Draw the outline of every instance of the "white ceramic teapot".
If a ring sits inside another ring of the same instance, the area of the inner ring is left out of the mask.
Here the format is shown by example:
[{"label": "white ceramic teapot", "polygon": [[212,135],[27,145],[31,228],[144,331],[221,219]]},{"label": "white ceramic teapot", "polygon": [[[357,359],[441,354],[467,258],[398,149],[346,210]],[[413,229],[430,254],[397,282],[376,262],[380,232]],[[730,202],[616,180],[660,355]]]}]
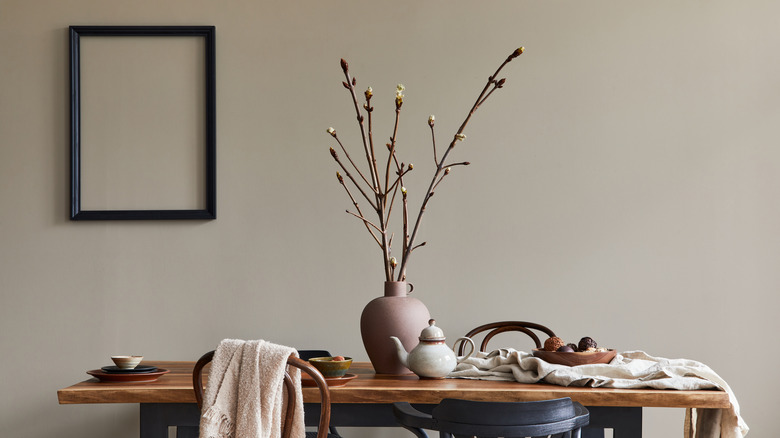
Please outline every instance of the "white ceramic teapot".
[{"label": "white ceramic teapot", "polygon": [[436,379],[442,379],[455,369],[457,364],[471,356],[475,350],[474,342],[470,338],[464,337],[456,339],[455,344],[462,340],[471,345],[471,351],[465,356],[457,357],[454,351],[445,344],[445,338],[442,330],[435,326],[435,320],[431,319],[427,328],[423,329],[419,338],[419,343],[411,352],[407,353],[399,339],[393,336],[389,337],[396,343],[398,356],[402,364],[421,378]]}]

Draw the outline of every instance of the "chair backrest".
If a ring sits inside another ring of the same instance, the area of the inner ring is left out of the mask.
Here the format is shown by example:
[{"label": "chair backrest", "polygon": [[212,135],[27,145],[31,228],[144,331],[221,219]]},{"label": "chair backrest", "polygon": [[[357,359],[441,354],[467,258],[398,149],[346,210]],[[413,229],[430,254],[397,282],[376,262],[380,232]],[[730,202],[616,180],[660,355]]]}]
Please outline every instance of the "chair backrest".
[{"label": "chair backrest", "polygon": [[331,357],[331,353],[327,350],[298,350],[298,357],[303,360],[307,361],[312,358],[321,357]]},{"label": "chair backrest", "polygon": [[[536,323],[521,321],[503,321],[485,324],[475,328],[468,332],[465,336],[471,338],[483,332],[487,332],[484,336],[478,351],[487,351],[488,342],[495,336],[501,333],[513,331],[525,333],[534,341],[536,348],[541,348],[544,339],[555,336],[554,332],[550,329],[542,325]],[[545,334],[547,336],[541,340],[533,330],[536,330]],[[464,354],[464,344],[460,343],[458,354],[460,356]]]},{"label": "chair backrest", "polygon": [[[327,383],[321,373],[315,368],[307,362],[292,355],[287,358],[287,366],[293,366],[310,375],[316,384],[320,392],[321,402],[320,418],[318,427],[317,438],[326,438],[328,434],[331,410],[330,393]],[[284,424],[282,430],[282,438],[289,438],[291,431],[291,426],[295,410],[291,408],[296,402],[296,394],[293,380],[286,371],[284,378],[284,383],[286,390],[286,403],[289,408],[284,410],[285,414]],[[202,371],[205,366],[213,360],[215,351],[210,351],[202,356],[196,363],[192,373],[193,382],[193,386],[198,407],[202,412],[203,402],[203,384]]]},{"label": "chair backrest", "polygon": [[579,403],[568,398],[526,402],[487,402],[452,399],[445,399],[435,407],[430,415],[420,412],[407,403],[394,403],[394,413],[401,425],[415,433],[418,437],[426,435],[421,429],[438,430],[442,436],[493,438],[498,437],[514,438],[521,437],[580,437],[582,428],[589,424],[589,411]]}]

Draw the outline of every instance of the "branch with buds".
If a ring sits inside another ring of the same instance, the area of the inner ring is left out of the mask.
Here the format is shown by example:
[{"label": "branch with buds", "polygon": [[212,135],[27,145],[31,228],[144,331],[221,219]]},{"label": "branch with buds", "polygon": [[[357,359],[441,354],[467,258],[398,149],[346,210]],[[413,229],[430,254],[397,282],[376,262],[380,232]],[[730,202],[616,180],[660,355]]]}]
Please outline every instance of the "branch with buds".
[{"label": "branch with buds", "polygon": [[[347,179],[340,172],[336,173],[338,181],[342,185],[355,208],[355,212],[347,209],[347,213],[359,219],[381,249],[386,281],[405,281],[408,262],[414,250],[426,245],[426,241],[415,245],[421,221],[430,200],[439,184],[452,172],[453,167],[470,165],[468,161],[448,163],[447,158],[458,142],[466,140],[465,128],[476,111],[496,90],[504,86],[506,78],[496,79],[503,67],[524,52],[521,46],[510,54],[490,77],[441,157],[437,153],[435,133],[435,118],[432,114],[427,121],[431,131],[431,138],[435,168],[432,178],[413,224],[409,220],[407,190],[404,184],[404,176],[414,169],[413,163],[400,163],[396,155],[397,136],[405,88],[400,84],[396,87],[395,104],[395,121],[385,157],[378,157],[374,146],[372,88],[368,87],[363,94],[365,102],[361,104],[356,90],[357,80],[350,75],[348,63],[342,58],[341,67],[346,79],[342,83],[351,95],[360,129],[361,141],[366,162],[362,169],[351,157],[334,128],[328,128],[327,132],[335,139],[346,160],[342,160],[334,148],[330,147],[330,153]],[[401,194],[402,248],[400,262],[392,253],[391,248],[394,235],[389,229],[390,217],[399,190]],[[375,213],[377,218],[375,222],[366,217],[350,187],[354,187]],[[380,173],[379,159],[384,159],[384,174]]]}]

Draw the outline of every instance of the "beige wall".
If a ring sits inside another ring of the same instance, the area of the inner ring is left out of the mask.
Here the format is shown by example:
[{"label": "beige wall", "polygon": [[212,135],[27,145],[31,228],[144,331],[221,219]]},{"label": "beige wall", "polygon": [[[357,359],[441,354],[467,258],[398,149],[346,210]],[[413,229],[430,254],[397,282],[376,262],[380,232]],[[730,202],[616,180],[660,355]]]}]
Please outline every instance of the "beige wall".
[{"label": "beige wall", "polygon": [[[361,308],[381,291],[380,255],[360,224],[343,212],[350,205],[335,180],[327,126],[354,135],[354,117],[340,77],[339,58],[348,58],[361,86],[374,88],[378,136],[390,136],[394,84],[404,82],[407,91],[399,145],[401,157],[418,165],[408,183],[414,205],[431,171],[426,118],[435,113],[441,138],[451,135],[492,68],[515,47],[524,45],[528,51],[506,71],[507,86],[478,113],[455,157],[474,164],[457,170],[438,190],[421,230],[428,246],[418,252],[408,273],[417,293],[451,338],[483,322],[506,319],[541,321],[569,340],[588,335],[619,350],[641,349],[658,356],[695,358],[709,364],[733,386],[754,436],[772,436],[778,378],[768,372],[780,359],[776,342],[780,254],[780,153],[777,127],[780,121],[780,3],[772,1],[424,1],[125,1],[0,0],[0,352],[0,435],[11,437],[131,437],[137,434],[136,406],[58,406],[55,390],[87,377],[83,371],[108,364],[109,354],[134,353],[153,359],[193,360],[225,337],[262,338],[302,348],[323,347],[365,360],[357,327]],[[68,24],[203,24],[217,27],[218,169],[218,220],[206,222],[72,222],[68,220]],[[646,409],[646,436],[665,437],[681,435],[682,410]]]}]

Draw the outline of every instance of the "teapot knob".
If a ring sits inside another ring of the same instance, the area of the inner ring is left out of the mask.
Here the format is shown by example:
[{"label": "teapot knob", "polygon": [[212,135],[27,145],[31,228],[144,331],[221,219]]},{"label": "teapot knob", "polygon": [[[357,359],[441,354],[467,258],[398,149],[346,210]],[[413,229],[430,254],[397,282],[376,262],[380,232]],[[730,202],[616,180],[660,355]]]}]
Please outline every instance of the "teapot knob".
[{"label": "teapot knob", "polygon": [[422,340],[437,340],[437,341],[445,339],[443,331],[435,325],[435,319],[428,320],[429,326],[422,330],[419,339]]}]

